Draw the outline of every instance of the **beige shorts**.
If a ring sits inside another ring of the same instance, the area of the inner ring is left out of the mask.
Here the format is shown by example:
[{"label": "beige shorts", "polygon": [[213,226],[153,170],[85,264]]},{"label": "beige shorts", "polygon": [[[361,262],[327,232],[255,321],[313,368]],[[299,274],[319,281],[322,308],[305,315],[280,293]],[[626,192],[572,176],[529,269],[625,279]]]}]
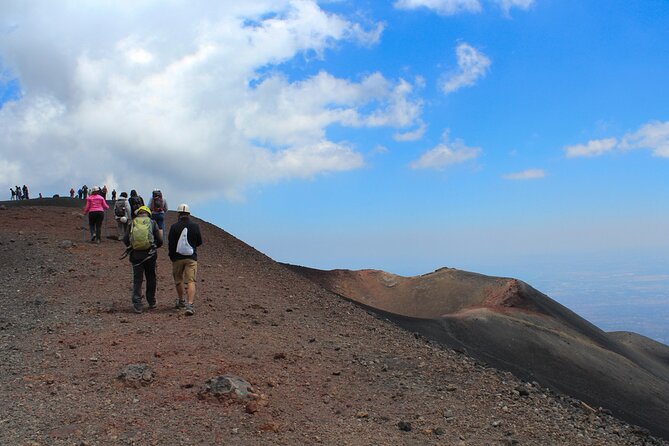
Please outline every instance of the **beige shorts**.
[{"label": "beige shorts", "polygon": [[177,285],[181,283],[188,284],[196,281],[197,267],[197,261],[190,259],[181,259],[173,262],[172,267],[172,271],[175,284]]}]

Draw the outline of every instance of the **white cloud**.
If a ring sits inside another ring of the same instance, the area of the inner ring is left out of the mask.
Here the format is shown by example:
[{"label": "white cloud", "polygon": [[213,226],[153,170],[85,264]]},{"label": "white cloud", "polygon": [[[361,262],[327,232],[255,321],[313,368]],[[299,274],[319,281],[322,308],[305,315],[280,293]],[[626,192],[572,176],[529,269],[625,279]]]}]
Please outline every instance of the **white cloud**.
[{"label": "white cloud", "polygon": [[528,169],[523,171],[509,174],[503,175],[503,178],[507,180],[529,180],[540,179],[545,178],[546,172],[542,169]]},{"label": "white cloud", "polygon": [[446,94],[451,93],[461,88],[472,86],[481,78],[485,76],[488,71],[491,64],[490,59],[470,45],[466,43],[460,43],[456,49],[458,70],[446,75],[441,83],[441,89]]},{"label": "white cloud", "polygon": [[511,9],[515,7],[525,10],[529,9],[530,7],[534,5],[535,1],[533,0],[493,0],[494,3],[498,4],[500,8],[504,11],[504,13],[508,15]]},{"label": "white cloud", "polygon": [[582,144],[565,147],[564,149],[568,158],[581,157],[595,157],[614,150],[619,142],[614,138],[607,138],[609,139],[591,140],[586,144]]},{"label": "white cloud", "polygon": [[404,132],[398,132],[393,135],[393,139],[399,142],[407,142],[420,140],[424,135],[427,129],[427,125],[425,123],[421,122],[419,127],[415,130]]},{"label": "white cloud", "polygon": [[669,158],[669,121],[661,122],[657,121],[643,125],[640,129],[635,132],[629,133],[624,136],[620,146],[621,149],[650,149],[655,156]]},{"label": "white cloud", "polygon": [[352,41],[365,46],[379,41],[383,24],[362,25],[322,10],[314,0],[202,1],[197,8],[183,0],[165,3],[152,0],[129,2],[106,2],[82,7],[73,3],[5,1],[0,6],[1,21],[16,24],[0,41],[0,56],[21,82],[23,99],[5,104],[0,111],[0,166],[12,161],[11,180],[69,190],[69,186],[115,180],[124,188],[148,189],[159,186],[184,200],[222,193],[237,198],[249,185],[358,168],[365,164],[361,154],[348,143],[328,139],[328,126],[412,128],[419,124],[422,104],[415,96],[414,85],[402,79],[391,80],[376,72],[356,80],[338,78],[326,72],[290,80],[281,71],[281,64],[302,56],[322,58],[336,44]]},{"label": "white cloud", "polygon": [[462,140],[457,139],[451,143],[448,140],[448,132],[443,135],[443,142],[432,149],[426,152],[417,160],[411,163],[410,166],[413,169],[429,169],[442,170],[448,166],[461,163],[475,159],[482,153],[482,149],[478,147],[467,147]]},{"label": "white cloud", "polygon": [[422,8],[433,10],[439,14],[444,15],[453,15],[464,12],[480,12],[482,8],[479,0],[398,0],[394,3],[394,7],[398,9],[411,10]]},{"label": "white cloud", "polygon": [[[397,0],[394,4],[394,8],[406,10],[425,9],[432,10],[441,15],[447,16],[454,15],[461,13],[478,13],[483,11],[483,7],[480,0]],[[499,6],[507,16],[513,7],[527,10],[534,4],[534,0],[488,0]]]}]

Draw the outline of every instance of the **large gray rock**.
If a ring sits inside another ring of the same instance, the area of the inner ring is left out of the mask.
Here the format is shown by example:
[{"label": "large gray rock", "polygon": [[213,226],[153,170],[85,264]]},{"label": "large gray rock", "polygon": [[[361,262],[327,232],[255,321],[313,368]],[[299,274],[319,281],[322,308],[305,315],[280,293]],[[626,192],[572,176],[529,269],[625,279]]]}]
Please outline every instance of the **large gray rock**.
[{"label": "large gray rock", "polygon": [[257,398],[254,390],[250,383],[243,379],[237,376],[228,374],[208,379],[199,392],[199,396],[202,398],[210,396],[220,399],[223,398],[230,398],[246,400]]}]

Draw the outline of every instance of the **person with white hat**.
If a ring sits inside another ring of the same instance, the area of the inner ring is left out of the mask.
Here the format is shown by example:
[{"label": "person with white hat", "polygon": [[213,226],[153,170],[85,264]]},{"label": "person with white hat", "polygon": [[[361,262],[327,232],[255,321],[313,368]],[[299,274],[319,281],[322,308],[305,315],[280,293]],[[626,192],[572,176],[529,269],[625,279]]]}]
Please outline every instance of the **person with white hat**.
[{"label": "person with white hat", "polygon": [[118,235],[118,240],[122,241],[124,237],[128,230],[129,224],[132,220],[130,203],[128,203],[127,196],[128,196],[127,192],[122,192],[119,197],[116,201],[114,207],[114,211],[115,219],[117,223]]},{"label": "person with white hat", "polygon": [[[177,292],[176,309],[185,308],[185,314],[191,317],[194,313],[194,300],[196,292],[197,257],[197,248],[203,244],[199,226],[190,219],[190,207],[186,204],[181,204],[177,207],[178,221],[171,226],[168,236],[169,256],[173,264],[173,276]],[[184,291],[186,291],[187,300],[184,300]]]},{"label": "person with white hat", "polygon": [[105,210],[110,209],[105,199],[100,195],[100,189],[97,187],[93,187],[91,195],[87,197],[83,214],[88,214],[91,237],[91,243],[95,243],[99,244],[101,240],[101,229],[104,216]]}]

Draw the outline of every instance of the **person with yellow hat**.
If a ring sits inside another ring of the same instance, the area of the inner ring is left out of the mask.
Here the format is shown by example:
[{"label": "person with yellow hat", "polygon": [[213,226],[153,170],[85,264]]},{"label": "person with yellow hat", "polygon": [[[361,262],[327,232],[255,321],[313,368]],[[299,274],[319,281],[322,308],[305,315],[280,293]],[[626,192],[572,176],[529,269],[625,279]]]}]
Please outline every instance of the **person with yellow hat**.
[{"label": "person with yellow hat", "polygon": [[143,277],[146,277],[146,299],[150,310],[156,307],[156,298],[157,278],[156,274],[157,256],[157,248],[161,247],[163,243],[162,235],[155,221],[151,219],[151,210],[146,206],[141,206],[137,210],[128,230],[125,235],[124,240],[125,245],[130,248],[129,258],[133,268],[133,287],[132,302],[135,313],[143,313],[142,290]]}]

